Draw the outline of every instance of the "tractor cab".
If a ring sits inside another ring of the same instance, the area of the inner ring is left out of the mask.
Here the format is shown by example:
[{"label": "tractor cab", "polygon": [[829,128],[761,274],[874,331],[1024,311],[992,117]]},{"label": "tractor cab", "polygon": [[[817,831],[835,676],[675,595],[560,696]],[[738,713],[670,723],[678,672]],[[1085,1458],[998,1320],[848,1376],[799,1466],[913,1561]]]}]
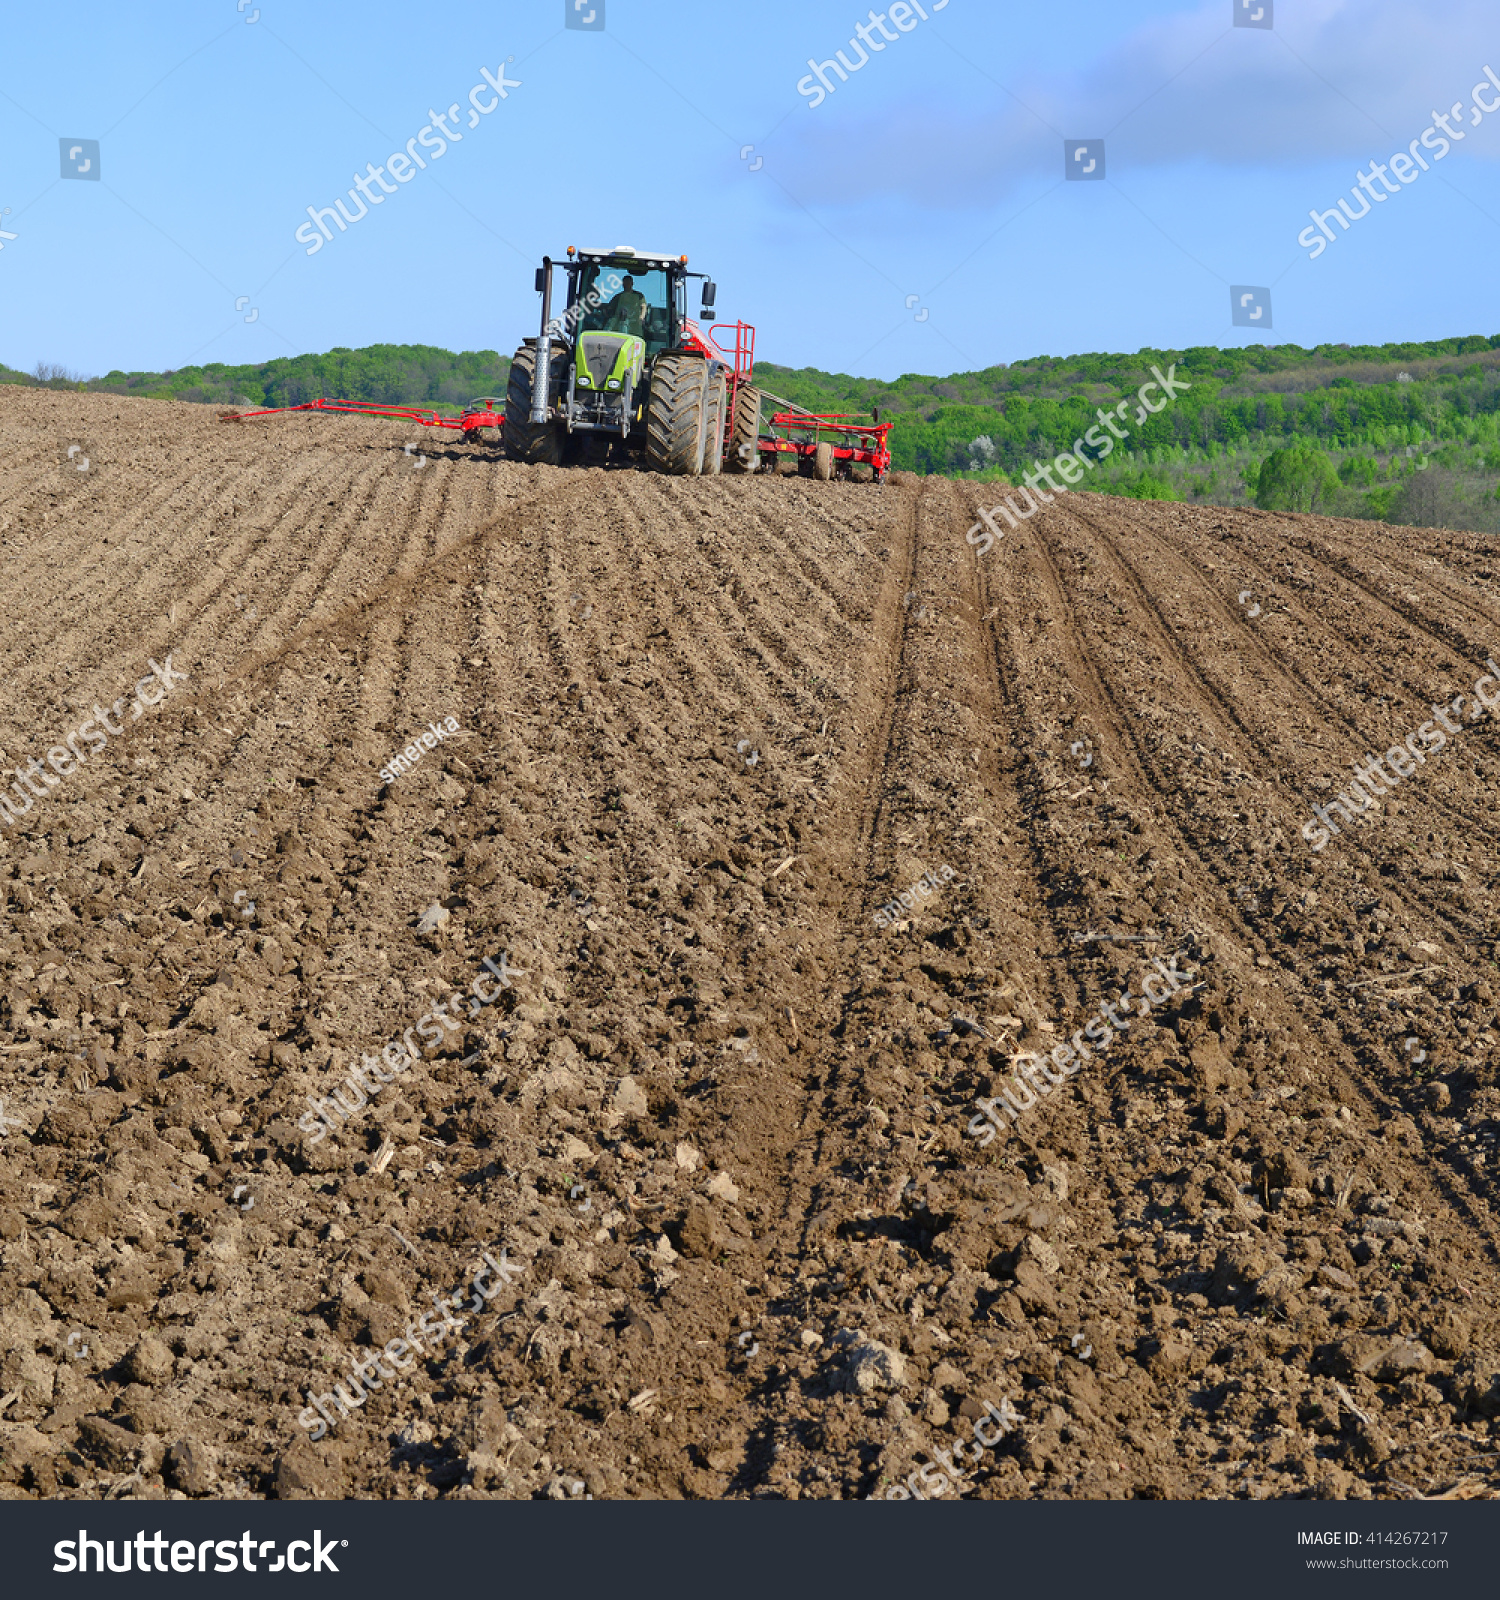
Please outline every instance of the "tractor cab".
[{"label": "tractor cab", "polygon": [[565,323],[572,314],[580,333],[602,332],[631,334],[644,340],[647,361],[676,344],[686,312],[685,277],[681,263],[668,258],[618,252],[582,252],[568,264],[569,284]]}]

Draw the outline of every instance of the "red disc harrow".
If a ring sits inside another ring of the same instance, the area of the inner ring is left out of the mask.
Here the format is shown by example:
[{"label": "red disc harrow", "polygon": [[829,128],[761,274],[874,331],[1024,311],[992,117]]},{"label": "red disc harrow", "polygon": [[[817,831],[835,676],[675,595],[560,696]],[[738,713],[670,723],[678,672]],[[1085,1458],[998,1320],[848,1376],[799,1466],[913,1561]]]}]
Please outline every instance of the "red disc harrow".
[{"label": "red disc harrow", "polygon": [[788,458],[811,462],[815,476],[824,479],[851,474],[854,468],[869,468],[876,484],[884,484],[892,463],[888,437],[892,424],[878,422],[878,413],[870,419],[844,414],[813,414],[775,396],[768,396],[788,408],[773,414],[769,420],[770,437],[763,432],[758,444],[767,466],[776,467]]},{"label": "red disc harrow", "polygon": [[462,431],[465,443],[477,442],[480,428],[500,428],[504,421],[503,412],[497,410],[498,397],[486,396],[473,400],[459,418],[446,417],[431,409],[321,398],[300,405],[240,412],[232,411],[221,413],[220,421],[237,422],[259,417],[305,411],[327,411],[351,413],[366,416],[406,419],[427,427],[437,427]]}]

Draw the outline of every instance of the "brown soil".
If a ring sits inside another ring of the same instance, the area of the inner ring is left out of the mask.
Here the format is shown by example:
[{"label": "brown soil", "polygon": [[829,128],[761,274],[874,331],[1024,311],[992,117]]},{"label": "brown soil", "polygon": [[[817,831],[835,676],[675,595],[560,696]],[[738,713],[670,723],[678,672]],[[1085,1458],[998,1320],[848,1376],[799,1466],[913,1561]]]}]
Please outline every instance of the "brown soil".
[{"label": "brown soil", "polygon": [[[1500,639],[1490,545],[1471,536],[1070,495],[977,560],[964,541],[973,499],[943,480],[872,485],[529,469],[380,422],[308,416],[223,427],[204,408],[0,389],[0,536],[8,619],[0,665],[0,740],[8,768],[38,757],[170,654],[189,679],[0,834],[0,1493],[11,1496],[862,1497],[911,1472],[1003,1399],[1022,1420],[968,1476],[970,1497],[1405,1496],[1493,1482],[1500,1396],[1495,1227],[1495,727],[1486,718],[1319,855],[1298,830],[1353,760],[1399,740],[1475,681]],[[985,1149],[964,1128],[1018,1053],[1068,1037],[1161,954],[1195,981]],[[524,975],[334,1137],[311,1143],[297,1123],[353,1056],[376,1051],[503,952]],[[303,1406],[503,1248],[522,1276],[318,1444],[297,1423]],[[389,786],[378,771],[416,732],[451,715],[462,730]],[[957,875],[885,929],[878,908],[946,864]]]}]

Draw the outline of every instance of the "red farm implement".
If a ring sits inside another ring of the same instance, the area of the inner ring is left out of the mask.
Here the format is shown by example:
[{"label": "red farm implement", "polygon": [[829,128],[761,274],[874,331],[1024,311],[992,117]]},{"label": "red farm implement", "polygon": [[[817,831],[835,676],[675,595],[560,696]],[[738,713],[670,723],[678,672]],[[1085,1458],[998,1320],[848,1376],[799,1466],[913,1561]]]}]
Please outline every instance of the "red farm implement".
[{"label": "red farm implement", "polygon": [[[756,466],[788,474],[807,469],[824,481],[840,476],[869,476],[877,485],[885,482],[892,462],[887,440],[891,425],[879,423],[878,412],[870,419],[839,414],[814,414],[753,384],[755,329],[742,321],[709,330],[707,341],[696,323],[689,319],[685,325],[685,345],[726,368],[729,398],[721,446],[724,464],[729,470],[754,471]],[[765,400],[784,408],[766,418]],[[761,458],[754,462],[751,448]]]},{"label": "red farm implement", "polygon": [[892,425],[878,421],[878,411],[869,419],[841,414],[813,414],[775,396],[768,396],[786,408],[773,413],[758,443],[767,467],[780,472],[795,472],[808,463],[815,477],[826,481],[841,475],[874,481],[884,485],[892,462],[888,436]]},{"label": "red farm implement", "polygon": [[305,411],[341,412],[365,416],[409,420],[426,427],[438,427],[462,432],[464,443],[479,443],[482,428],[501,429],[504,423],[504,413],[498,409],[498,397],[484,396],[471,401],[459,418],[446,417],[431,409],[321,398],[299,405],[240,412],[222,412],[220,421],[239,422],[253,418]]}]

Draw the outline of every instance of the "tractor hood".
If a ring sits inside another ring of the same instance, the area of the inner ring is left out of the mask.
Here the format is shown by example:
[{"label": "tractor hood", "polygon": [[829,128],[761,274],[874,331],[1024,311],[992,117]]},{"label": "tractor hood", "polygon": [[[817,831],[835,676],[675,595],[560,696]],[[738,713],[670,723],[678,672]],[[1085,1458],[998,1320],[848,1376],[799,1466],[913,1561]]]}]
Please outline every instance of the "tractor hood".
[{"label": "tractor hood", "polygon": [[643,339],[631,334],[607,332],[585,332],[579,336],[576,347],[575,376],[576,388],[600,392],[622,390],[628,377],[632,389],[639,385],[645,361],[645,344]]}]

